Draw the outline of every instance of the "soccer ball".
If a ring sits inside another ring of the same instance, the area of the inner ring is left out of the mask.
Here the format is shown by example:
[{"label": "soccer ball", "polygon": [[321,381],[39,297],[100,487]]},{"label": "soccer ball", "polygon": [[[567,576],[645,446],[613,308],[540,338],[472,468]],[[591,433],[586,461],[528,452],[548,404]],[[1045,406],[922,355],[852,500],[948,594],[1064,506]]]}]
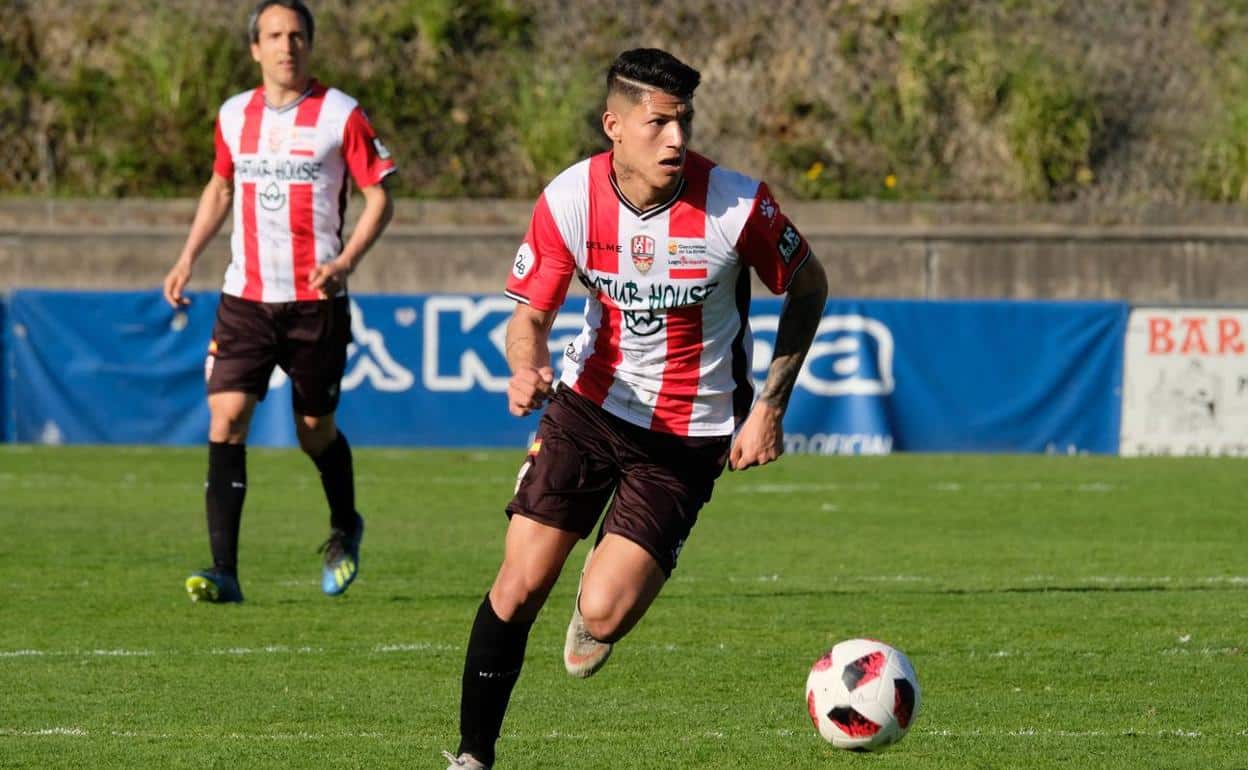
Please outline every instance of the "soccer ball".
[{"label": "soccer ball", "polygon": [[866,639],[853,639],[838,643],[812,666],[806,685],[806,700],[812,722],[821,736],[835,747],[855,751],[880,751],[898,741],[907,733],[920,709],[920,688],[914,669],[902,652],[882,642]]}]

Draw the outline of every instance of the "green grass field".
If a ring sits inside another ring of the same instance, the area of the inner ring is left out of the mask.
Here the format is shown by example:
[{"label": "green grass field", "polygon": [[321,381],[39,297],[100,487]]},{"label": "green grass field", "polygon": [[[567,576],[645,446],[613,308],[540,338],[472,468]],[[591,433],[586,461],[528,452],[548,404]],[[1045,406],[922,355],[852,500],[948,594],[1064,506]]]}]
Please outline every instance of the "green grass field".
[{"label": "green grass field", "polygon": [[[597,677],[577,682],[563,674],[560,651],[583,545],[537,624],[499,747],[501,769],[788,768],[1248,768],[1248,540],[1243,461],[1044,457],[898,456],[886,458],[784,458],[777,466],[724,476],[660,600]],[[327,533],[327,514],[312,465],[295,451],[251,450],[241,553],[244,606],[194,606],[182,592],[184,575],[209,561],[202,512],[203,449],[0,447],[0,768],[444,768],[437,752],[455,747],[460,670],[469,624],[500,557],[506,504],[521,454],[356,450],[360,505],[368,520],[360,579],[340,601],[320,595],[317,546]],[[885,754],[840,753],[818,740],[805,712],[803,685],[809,665],[836,640],[857,636],[879,637],[905,650],[918,670],[925,704],[908,738]]]}]

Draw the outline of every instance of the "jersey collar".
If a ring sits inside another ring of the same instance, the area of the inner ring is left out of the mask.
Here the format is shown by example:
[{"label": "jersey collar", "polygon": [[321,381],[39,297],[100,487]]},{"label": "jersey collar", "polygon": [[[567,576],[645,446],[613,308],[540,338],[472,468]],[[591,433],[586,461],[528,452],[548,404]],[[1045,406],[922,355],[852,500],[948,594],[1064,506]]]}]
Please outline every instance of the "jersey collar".
[{"label": "jersey collar", "polygon": [[610,166],[609,177],[610,183],[618,199],[633,215],[642,220],[647,220],[656,216],[669,209],[678,201],[685,191],[686,187],[686,176],[682,174],[679,184],[669,199],[662,203],[643,210],[637,207],[629,201],[620,188],[612,165]]},{"label": "jersey collar", "polygon": [[[297,98],[288,104],[280,107],[275,107],[271,105],[264,98],[264,104],[266,109],[280,114],[296,108],[304,101],[315,93],[321,87],[316,78],[311,78],[305,91]],[[263,84],[259,89],[263,97]]]}]

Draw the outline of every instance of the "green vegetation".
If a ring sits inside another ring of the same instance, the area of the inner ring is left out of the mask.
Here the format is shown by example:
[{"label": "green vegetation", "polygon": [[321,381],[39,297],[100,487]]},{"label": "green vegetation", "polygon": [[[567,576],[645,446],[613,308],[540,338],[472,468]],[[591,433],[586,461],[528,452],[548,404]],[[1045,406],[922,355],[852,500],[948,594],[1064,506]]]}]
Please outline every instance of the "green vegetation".
[{"label": "green vegetation", "polygon": [[[1234,201],[1248,197],[1248,64],[1238,44],[1248,32],[1248,3],[1205,0],[1169,5],[1122,0],[1093,4],[1064,0],[897,0],[882,2],[796,0],[783,6],[686,0],[626,7],[542,0],[320,0],[315,58],[317,75],[358,97],[400,162],[399,194],[426,197],[530,197],[564,166],[603,147],[598,121],[602,71],[618,49],[639,45],[665,46],[704,71],[695,146],[720,161],[766,179],[787,198],[1019,201],[1190,199]],[[215,107],[227,96],[253,86],[257,77],[242,34],[249,2],[173,0],[155,7],[132,0],[18,0],[0,5],[0,140],[10,152],[0,162],[0,194],[193,196],[206,176]]]},{"label": "green vegetation", "polygon": [[[31,150],[9,159],[10,174],[0,161],[0,189],[75,195],[191,195],[204,184],[212,155],[212,127],[218,105],[228,96],[254,86],[259,79],[245,40],[246,7],[232,3],[197,4],[182,0],[132,18],[124,17],[128,3],[94,3],[81,15],[68,5],[55,10],[21,4],[0,12],[0,73],[34,72],[16,88],[0,92],[0,114],[18,115],[22,108],[9,93],[30,94],[24,120],[5,121],[0,138],[16,130],[36,136]],[[401,164],[399,192],[406,195],[502,197],[531,195],[553,174],[599,145],[584,125],[599,96],[586,86],[589,70],[569,62],[554,69],[552,57],[534,56],[533,12],[506,0],[394,0],[360,5],[344,2],[318,4],[314,67],[317,77],[357,97]],[[38,44],[55,45],[59,39],[38,25],[71,21],[76,36],[72,64],[47,68]],[[39,143],[53,151],[44,183],[18,182],[18,166],[35,164]],[[1,22],[21,19],[26,23],[8,28]]]},{"label": "green vegetation", "polygon": [[[1053,200],[1072,197],[1077,185],[1091,182],[1091,156],[1101,125],[1097,100],[1088,90],[1087,79],[1023,31],[1007,29],[1001,20],[975,13],[976,4],[962,0],[912,0],[893,12],[866,9],[860,21],[896,41],[897,62],[888,76],[868,79],[862,89],[846,93],[846,119],[837,120],[837,110],[828,105],[796,101],[786,107],[792,118],[810,124],[803,134],[817,138],[831,126],[838,142],[859,147],[861,151],[842,153],[839,161],[829,153],[827,140],[777,143],[771,157],[789,171],[793,188],[807,198],[959,198],[969,172],[991,175],[987,189],[1006,199]],[[985,134],[1008,151],[990,159],[997,167],[993,171],[965,170],[969,134]],[[852,65],[877,56],[876,45],[865,49],[858,34],[846,31],[839,40],[840,51]],[[1009,14],[1013,24],[1023,12],[1017,9]]]},{"label": "green vegetation", "polygon": [[[1225,768],[1241,766],[1248,746],[1242,715],[1245,663],[1243,467],[1241,460],[910,456],[882,458],[788,457],[768,468],[724,475],[662,597],[597,678],[574,682],[563,673],[559,653],[576,574],[568,569],[535,627],[502,742],[500,768],[909,768]],[[184,597],[180,581],[207,556],[202,517],[203,449],[0,447],[0,499],[9,536],[0,547],[4,623],[0,625],[0,687],[12,694],[0,719],[0,766],[52,768],[314,767],[436,768],[438,750],[454,748],[460,668],[470,621],[502,551],[503,505],[514,482],[517,453],[357,450],[360,501],[369,523],[359,580],[340,601],[321,596],[316,548],[327,519],[314,469],[297,451],[252,450],[241,554],[247,603],[236,607],[193,606]],[[865,757],[838,753],[817,740],[801,697],[808,666],[833,642],[862,635],[882,638],[905,650],[917,668],[925,703],[910,737],[884,755]]]},{"label": "green vegetation", "polygon": [[1202,149],[1192,177],[1192,185],[1203,199],[1225,202],[1248,202],[1248,60],[1244,56],[1241,42],[1248,31],[1248,2],[1235,0],[1227,3],[1198,2],[1198,35],[1210,49],[1227,55],[1234,66],[1207,74],[1221,98],[1220,110],[1194,127]]}]

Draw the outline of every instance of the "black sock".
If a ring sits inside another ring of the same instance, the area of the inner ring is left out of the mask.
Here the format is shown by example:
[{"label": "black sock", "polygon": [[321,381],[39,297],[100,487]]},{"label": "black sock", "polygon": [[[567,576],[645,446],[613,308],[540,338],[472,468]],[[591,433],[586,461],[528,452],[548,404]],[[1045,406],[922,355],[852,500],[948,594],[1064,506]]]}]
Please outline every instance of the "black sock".
[{"label": "black sock", "polygon": [[499,735],[511,693],[520,673],[532,622],[504,622],[495,614],[487,594],[479,609],[471,631],[463,675],[460,723],[461,741],[456,754],[469,753],[488,766],[493,765],[495,757],[495,743]]},{"label": "black sock", "polygon": [[335,438],[321,455],[312,458],[320,473],[323,488],[330,508],[331,520],[331,527],[353,535],[357,527],[357,514],[355,508],[355,500],[352,453],[344,434],[339,431]]},{"label": "black sock", "polygon": [[210,441],[208,471],[205,487],[206,515],[214,568],[236,576],[239,533],[243,505],[246,493],[246,454],[245,445]]}]

